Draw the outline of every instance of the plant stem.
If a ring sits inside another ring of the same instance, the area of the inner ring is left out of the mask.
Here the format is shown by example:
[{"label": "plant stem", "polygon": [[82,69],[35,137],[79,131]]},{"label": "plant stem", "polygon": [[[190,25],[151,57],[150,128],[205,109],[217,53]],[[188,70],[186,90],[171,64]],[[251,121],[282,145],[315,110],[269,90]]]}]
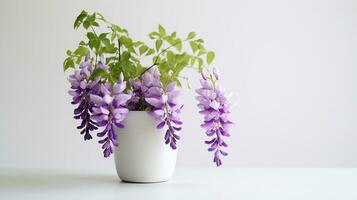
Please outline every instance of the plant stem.
[{"label": "plant stem", "polygon": [[93,27],[94,26],[90,26],[92,30],[92,31],[95,35],[98,39],[98,36]]},{"label": "plant stem", "polygon": [[121,44],[119,38],[118,41],[118,57],[120,63],[121,57]]}]

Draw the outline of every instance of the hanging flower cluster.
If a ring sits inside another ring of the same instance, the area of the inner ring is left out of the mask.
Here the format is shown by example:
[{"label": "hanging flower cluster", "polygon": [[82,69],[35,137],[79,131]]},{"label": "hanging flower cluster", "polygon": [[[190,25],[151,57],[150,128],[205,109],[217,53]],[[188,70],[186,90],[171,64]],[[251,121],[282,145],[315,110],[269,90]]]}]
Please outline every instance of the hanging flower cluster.
[{"label": "hanging flower cluster", "polygon": [[226,156],[229,154],[221,149],[224,147],[228,147],[227,143],[224,142],[223,137],[229,137],[230,135],[228,131],[229,127],[232,123],[228,119],[230,104],[228,100],[222,90],[218,87],[217,82],[219,78],[216,70],[214,67],[213,72],[213,77],[211,74],[208,79],[203,73],[202,75],[201,84],[201,88],[197,89],[198,96],[196,98],[198,101],[199,113],[204,115],[204,123],[200,125],[206,131],[206,135],[213,138],[204,142],[210,145],[207,151],[214,151],[214,157],[213,161],[214,161],[218,167],[222,164],[221,160],[220,155]]},{"label": "hanging flower cluster", "polygon": [[179,104],[177,98],[179,95],[179,91],[176,90],[176,84],[173,82],[169,84],[164,90],[163,86],[160,80],[160,74],[157,68],[152,68],[144,73],[139,79],[135,81],[131,80],[131,85],[133,89],[133,93],[132,97],[129,101],[128,106],[132,109],[140,109],[140,107],[151,107],[151,111],[148,113],[152,116],[159,122],[157,126],[158,129],[162,129],[167,124],[167,129],[164,138],[166,144],[170,144],[171,149],[177,149],[177,142],[180,138],[177,133],[181,128],[182,122],[180,121],[179,114],[183,106]]},{"label": "hanging flower cluster", "polygon": [[[152,106],[152,108],[149,114],[159,121],[157,128],[161,130],[166,124],[167,128],[164,138],[166,144],[170,144],[171,149],[177,149],[177,140],[181,140],[180,139],[176,132],[181,130],[182,121],[180,121],[179,114],[183,106],[178,103],[177,97],[179,96],[179,92],[176,88],[176,82],[169,83],[165,89],[162,87],[161,82],[157,81],[159,77],[156,75],[155,70],[152,81],[147,81],[152,83],[148,88],[145,97],[145,101]],[[146,80],[150,80],[151,75],[150,77],[149,73],[146,73]]]},{"label": "hanging flower cluster", "polygon": [[97,135],[98,137],[103,138],[99,142],[102,146],[104,157],[109,157],[113,152],[112,145],[118,146],[117,135],[115,131],[115,127],[120,128],[124,128],[124,126],[121,122],[125,119],[128,112],[126,105],[127,101],[131,98],[131,95],[123,93],[123,92],[126,87],[126,83],[124,80],[123,74],[120,74],[119,81],[112,86],[107,83],[101,84],[100,91],[98,95],[91,95],[90,97],[95,106],[93,109],[93,114],[90,118],[97,122],[97,126],[104,127],[103,131],[99,132]]},{"label": "hanging flower cluster", "polygon": [[[198,69],[199,74],[205,70],[209,70],[215,55],[213,51],[209,51],[205,48],[203,39],[197,37],[195,32],[188,33],[186,37],[180,38],[176,32],[169,33],[163,26],[159,25],[157,31],[150,32],[149,36],[154,45],[148,45],[141,41],[133,40],[126,29],[109,22],[99,13],[89,13],[83,10],[74,22],[74,28],[83,27],[86,31],[86,39],[81,41],[75,51],[67,50],[67,57],[63,64],[64,70],[75,68],[74,73],[68,76],[71,87],[69,93],[72,97],[72,104],[77,105],[74,111],[74,118],[81,121],[80,125],[77,127],[84,136],[84,140],[91,140],[94,130],[103,150],[104,157],[109,157],[113,152],[113,147],[121,144],[117,134],[124,127],[123,123],[129,111],[147,111],[150,116],[157,120],[156,128],[166,130],[162,140],[174,150],[177,148],[183,123],[179,116],[184,106],[177,101],[180,94],[178,88],[182,86],[182,81],[188,82],[188,78],[183,76],[181,72],[186,69]],[[206,135],[212,138],[205,142],[209,145],[208,151],[214,152],[214,163],[218,166],[222,165],[221,156],[226,156],[227,152],[222,149],[228,146],[223,138],[229,136],[229,127],[232,123],[228,118],[230,111],[229,101],[218,85],[218,74],[214,67],[209,76],[202,75],[201,88],[197,89],[199,113],[204,115],[204,121],[201,127],[205,129]],[[145,57],[154,62],[146,68],[142,61]],[[106,32],[101,32],[103,27],[108,28]],[[94,55],[90,56],[91,51]]]},{"label": "hanging flower cluster", "polygon": [[98,87],[98,79],[95,81],[89,81],[89,77],[93,69],[91,64],[89,60],[90,55],[88,54],[85,58],[84,62],[79,65],[80,70],[75,70],[73,74],[68,77],[68,79],[71,85],[71,90],[69,90],[69,94],[74,97],[71,103],[75,105],[78,104],[78,107],[74,111],[75,119],[81,120],[81,124],[76,128],[81,129],[81,134],[84,134],[84,140],[88,140],[92,139],[90,132],[97,129],[96,123],[90,119],[91,114],[94,104],[90,100],[88,96],[95,92]]}]

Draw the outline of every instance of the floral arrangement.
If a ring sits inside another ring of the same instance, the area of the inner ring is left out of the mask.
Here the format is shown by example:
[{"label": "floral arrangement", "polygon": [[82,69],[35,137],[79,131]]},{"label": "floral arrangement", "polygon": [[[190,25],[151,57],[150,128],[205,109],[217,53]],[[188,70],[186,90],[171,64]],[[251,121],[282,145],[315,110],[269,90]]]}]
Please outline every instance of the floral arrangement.
[{"label": "floral arrangement", "polygon": [[[199,111],[204,117],[202,128],[210,139],[204,142],[209,145],[208,151],[214,152],[214,163],[218,166],[222,165],[221,156],[227,156],[227,152],[222,149],[228,146],[222,138],[230,136],[228,127],[233,123],[228,119],[230,112],[230,102],[218,85],[219,77],[216,68],[209,67],[215,56],[214,51],[207,51],[204,46],[204,41],[196,36],[195,32],[190,32],[185,39],[177,37],[176,32],[168,33],[163,26],[159,25],[158,31],[151,32],[149,36],[153,41],[153,48],[141,41],[136,41],[130,38],[127,30],[115,24],[108,22],[101,14],[96,12],[91,14],[83,10],[74,22],[74,28],[83,27],[86,31],[86,39],[80,42],[75,51],[67,50],[67,57],[63,62],[64,71],[73,67],[74,71],[68,79],[72,87],[69,93],[73,98],[72,104],[77,106],[74,110],[74,118],[81,122],[77,127],[84,136],[84,140],[90,140],[95,131],[103,150],[104,157],[109,157],[113,152],[113,146],[118,146],[120,140],[115,131],[115,127],[124,128],[123,122],[128,112],[136,110],[145,111],[157,120],[157,129],[166,128],[166,133],[162,140],[174,150],[177,148],[177,143],[180,139],[179,133],[183,124],[179,116],[183,107],[178,100],[179,92],[178,88],[182,87],[182,81],[188,82],[188,78],[180,75],[184,69],[192,69],[201,74],[201,88],[196,90]],[[153,61],[150,66],[144,66],[143,61],[146,57]],[[190,48],[190,52],[182,50]]]}]

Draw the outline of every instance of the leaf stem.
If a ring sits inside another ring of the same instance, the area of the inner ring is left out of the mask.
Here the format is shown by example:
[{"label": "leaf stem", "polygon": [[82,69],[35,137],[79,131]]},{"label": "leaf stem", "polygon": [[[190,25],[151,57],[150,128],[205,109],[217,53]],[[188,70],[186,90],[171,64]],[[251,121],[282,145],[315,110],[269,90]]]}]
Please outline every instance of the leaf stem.
[{"label": "leaf stem", "polygon": [[119,38],[118,41],[118,57],[120,63],[121,57],[121,44]]},{"label": "leaf stem", "polygon": [[92,30],[92,31],[95,35],[98,39],[98,36],[96,32],[93,27],[94,26],[90,26]]}]

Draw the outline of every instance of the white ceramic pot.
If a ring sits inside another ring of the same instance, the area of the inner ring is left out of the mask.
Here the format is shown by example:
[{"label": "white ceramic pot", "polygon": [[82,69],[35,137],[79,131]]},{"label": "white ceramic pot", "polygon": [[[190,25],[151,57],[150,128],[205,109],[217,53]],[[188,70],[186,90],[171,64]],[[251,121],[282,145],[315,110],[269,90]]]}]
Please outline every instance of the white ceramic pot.
[{"label": "white ceramic pot", "polygon": [[172,150],[169,145],[166,145],[164,139],[165,129],[157,129],[155,119],[150,116],[146,111],[130,111],[127,117],[123,122],[125,128],[121,129],[116,129],[118,136],[119,146],[114,148],[115,163],[117,172],[120,179],[127,182],[161,182],[169,180],[173,173],[176,165],[177,150]]}]

